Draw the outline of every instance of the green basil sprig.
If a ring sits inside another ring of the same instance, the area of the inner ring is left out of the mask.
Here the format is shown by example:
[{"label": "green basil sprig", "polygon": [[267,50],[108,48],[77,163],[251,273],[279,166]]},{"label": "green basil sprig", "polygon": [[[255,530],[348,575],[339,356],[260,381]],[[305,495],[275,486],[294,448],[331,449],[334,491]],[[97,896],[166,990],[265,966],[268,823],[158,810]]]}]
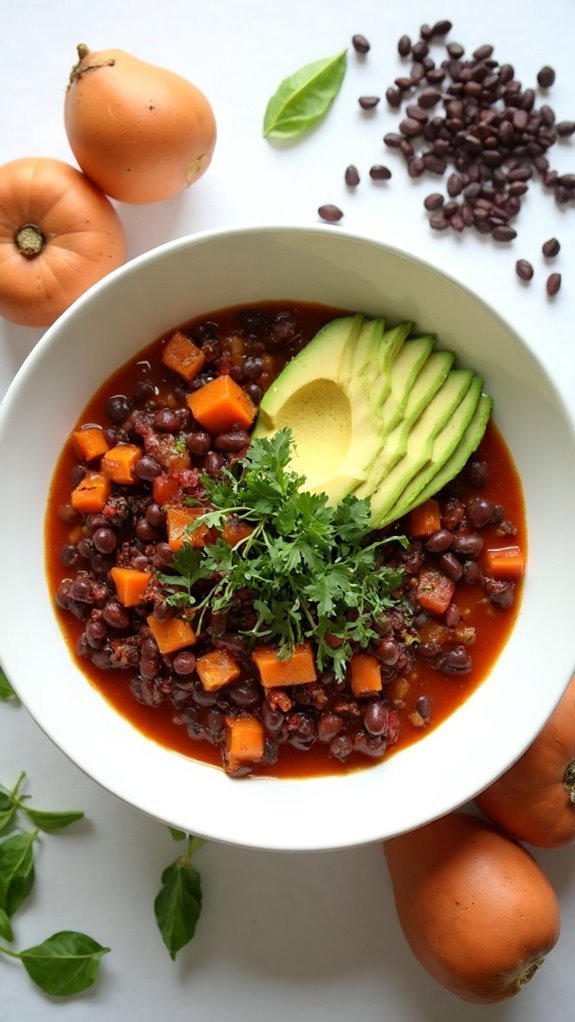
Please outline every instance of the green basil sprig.
[{"label": "green basil sprig", "polygon": [[[185,852],[164,870],[161,877],[162,885],[154,901],[154,909],[156,921],[166,947],[172,960],[175,960],[178,951],[193,939],[201,912],[202,902],[201,878],[199,873],[192,864],[192,856],[206,841],[189,834]],[[181,840],[182,832],[170,828],[174,840]]]},{"label": "green basil sprig", "polygon": [[1,667],[0,668],[0,701],[7,701],[8,699],[15,698],[15,693],[6,676]]},{"label": "green basil sprig", "polygon": [[325,115],[339,92],[345,75],[347,63],[346,49],[337,55],[306,65],[284,80],[269,101],[265,112],[263,130],[264,137],[284,140],[297,137],[320,121]]},{"label": "green basil sprig", "polygon": [[61,931],[48,938],[42,943],[19,952],[0,946],[0,953],[19,959],[35,984],[46,993],[53,996],[68,997],[82,992],[90,987],[95,981],[102,957],[111,950],[102,946],[89,936],[75,931]]},{"label": "green basil sprig", "polygon": [[19,788],[26,775],[22,770],[14,787],[10,790],[0,784],[0,834],[12,827],[18,811],[22,811],[38,830],[49,832],[64,828],[84,817],[83,811],[48,811],[35,808],[26,804],[27,796],[19,796]]}]

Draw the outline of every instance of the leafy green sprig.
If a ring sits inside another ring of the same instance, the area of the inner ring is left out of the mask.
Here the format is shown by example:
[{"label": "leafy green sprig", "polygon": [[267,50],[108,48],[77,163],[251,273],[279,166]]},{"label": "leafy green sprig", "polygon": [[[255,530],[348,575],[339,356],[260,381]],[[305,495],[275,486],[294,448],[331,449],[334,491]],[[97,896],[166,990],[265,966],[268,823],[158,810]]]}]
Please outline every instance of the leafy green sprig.
[{"label": "leafy green sprig", "polygon": [[[83,817],[82,811],[45,811],[26,804],[28,796],[19,794],[25,774],[21,772],[14,786],[10,789],[0,784],[0,834],[4,835],[0,841],[0,939],[9,943],[14,941],[12,918],[28,897],[35,883],[35,846],[40,830],[51,832],[64,828]],[[93,984],[97,975],[101,959],[110,949],[102,946],[90,937],[78,931],[62,931],[52,935],[40,944],[20,951],[0,944],[0,954],[20,960],[33,982],[45,992],[53,996],[66,997],[81,993]],[[35,824],[33,831],[18,828],[19,813]]]},{"label": "leafy green sprig", "polygon": [[5,673],[0,666],[0,701],[6,701],[15,698],[15,693],[7,678]]},{"label": "leafy green sprig", "polygon": [[170,571],[159,576],[169,590],[168,603],[194,611],[197,630],[201,631],[206,610],[221,611],[232,608],[238,592],[246,589],[255,595],[253,606],[257,619],[247,637],[277,644],[279,657],[289,656],[296,645],[311,637],[316,643],[318,669],[333,668],[336,678],[343,679],[347,663],[355,648],[365,648],[377,635],[372,622],[398,603],[395,593],[403,580],[403,570],[384,565],[381,554],[383,545],[392,541],[406,542],[401,536],[365,542],[371,530],[369,502],[349,496],[332,508],[325,493],[309,493],[305,488],[305,477],[288,468],[292,441],[290,429],[282,429],[271,438],[254,438],[237,475],[226,468],[219,479],[202,478],[210,508],[196,520],[190,531],[202,524],[221,529],[231,517],[252,528],[251,533],[234,547],[220,537],[198,550],[186,543],[175,553]]},{"label": "leafy green sprig", "polygon": [[192,940],[201,913],[202,903],[202,891],[200,874],[192,863],[192,856],[205,843],[204,839],[169,828],[175,841],[186,841],[185,851],[163,871],[161,879],[162,885],[154,901],[155,918],[163,940],[172,960],[175,960],[178,951]]}]

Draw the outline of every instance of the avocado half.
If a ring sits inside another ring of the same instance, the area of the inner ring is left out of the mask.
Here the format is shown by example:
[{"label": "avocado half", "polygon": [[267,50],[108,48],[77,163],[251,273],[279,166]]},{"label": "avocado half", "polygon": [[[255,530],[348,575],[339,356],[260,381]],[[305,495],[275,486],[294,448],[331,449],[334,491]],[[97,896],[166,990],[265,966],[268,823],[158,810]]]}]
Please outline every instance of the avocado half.
[{"label": "avocado half", "polygon": [[435,349],[435,335],[409,338],[413,324],[406,322],[386,330],[383,318],[369,319],[359,314],[338,318],[321,329],[307,346],[286,365],[262,399],[253,436],[271,436],[281,428],[290,427],[295,442],[290,466],[305,477],[307,490],[326,493],[332,505],[351,494],[370,501],[373,528],[384,527],[433,495],[455,477],[481,441],[491,413],[492,399],[483,392],[483,381],[469,369],[454,368],[454,353]]}]

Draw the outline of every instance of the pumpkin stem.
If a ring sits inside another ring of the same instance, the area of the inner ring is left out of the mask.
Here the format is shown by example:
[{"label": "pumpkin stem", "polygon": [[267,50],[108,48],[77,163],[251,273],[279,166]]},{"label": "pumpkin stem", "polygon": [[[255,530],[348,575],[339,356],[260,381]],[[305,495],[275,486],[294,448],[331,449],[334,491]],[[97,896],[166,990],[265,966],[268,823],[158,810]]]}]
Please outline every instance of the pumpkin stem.
[{"label": "pumpkin stem", "polygon": [[73,67],[71,71],[67,87],[68,90],[73,83],[85,74],[101,67],[110,66],[114,66],[115,62],[113,58],[106,60],[93,63],[84,63],[91,52],[86,44],[81,43],[77,45],[78,62]]},{"label": "pumpkin stem", "polygon": [[563,776],[563,785],[567,792],[571,803],[575,803],[575,759],[567,767]]},{"label": "pumpkin stem", "polygon": [[519,992],[533,977],[543,963],[544,959],[543,956],[527,964],[517,978],[516,988]]},{"label": "pumpkin stem", "polygon": [[15,243],[20,253],[25,257],[29,259],[34,258],[40,254],[46,245],[46,240],[45,236],[39,227],[33,224],[24,224],[17,232],[15,236]]}]

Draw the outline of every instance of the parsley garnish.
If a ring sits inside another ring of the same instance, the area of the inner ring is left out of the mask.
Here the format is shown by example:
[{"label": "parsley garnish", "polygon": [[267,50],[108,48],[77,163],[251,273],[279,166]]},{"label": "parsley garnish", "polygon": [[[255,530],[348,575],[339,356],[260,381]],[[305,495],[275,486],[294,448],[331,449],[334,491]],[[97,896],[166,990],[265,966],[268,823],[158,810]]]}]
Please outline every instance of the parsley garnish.
[{"label": "parsley garnish", "polygon": [[170,591],[168,603],[195,610],[197,629],[201,630],[205,610],[228,609],[238,590],[251,590],[257,621],[249,633],[250,640],[277,643],[279,656],[289,656],[295,645],[307,639],[314,639],[318,670],[332,668],[338,681],[344,678],[346,665],[354,650],[367,647],[377,635],[372,620],[398,604],[395,593],[405,577],[401,568],[386,566],[381,555],[381,546],[393,540],[406,544],[400,536],[365,543],[371,528],[369,502],[349,496],[332,508],[326,495],[306,492],[304,477],[287,468],[290,456],[291,430],[282,429],[270,439],[256,437],[240,464],[237,476],[226,468],[218,481],[205,476],[202,480],[210,507],[197,521],[221,529],[231,515],[252,528],[252,533],[233,548],[221,538],[197,550],[187,542],[174,555],[172,572],[159,575]]}]

